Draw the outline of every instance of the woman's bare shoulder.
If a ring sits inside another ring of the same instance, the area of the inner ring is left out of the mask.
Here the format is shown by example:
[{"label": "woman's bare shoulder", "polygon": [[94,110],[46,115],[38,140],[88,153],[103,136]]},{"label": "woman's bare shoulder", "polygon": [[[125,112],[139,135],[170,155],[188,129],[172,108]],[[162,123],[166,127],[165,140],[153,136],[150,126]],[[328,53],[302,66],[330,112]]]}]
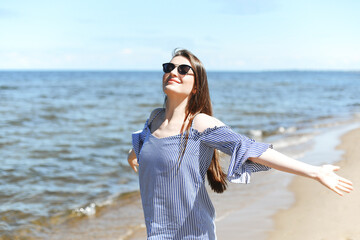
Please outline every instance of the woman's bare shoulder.
[{"label": "woman's bare shoulder", "polygon": [[225,124],[216,118],[207,114],[203,113],[200,113],[195,116],[193,124],[193,128],[197,130],[198,132],[202,132],[207,129],[216,127],[225,126]]}]

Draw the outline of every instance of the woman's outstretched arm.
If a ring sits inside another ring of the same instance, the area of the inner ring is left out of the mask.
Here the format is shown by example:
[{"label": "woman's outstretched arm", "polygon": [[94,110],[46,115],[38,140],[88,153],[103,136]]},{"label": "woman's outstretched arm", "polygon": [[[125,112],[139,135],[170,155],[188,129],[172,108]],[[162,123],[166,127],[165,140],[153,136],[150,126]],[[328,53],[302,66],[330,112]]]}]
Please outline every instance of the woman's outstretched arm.
[{"label": "woman's outstretched arm", "polygon": [[136,172],[137,172],[137,168],[139,165],[137,162],[137,158],[135,153],[133,149],[132,148],[129,152],[128,157],[128,162],[132,169]]},{"label": "woman's outstretched arm", "polygon": [[331,165],[315,166],[293,159],[272,149],[268,149],[260,156],[256,158],[249,158],[249,160],[278,170],[302,176],[311,178],[318,181],[325,186],[338,194],[342,196],[344,192],[350,193],[353,189],[352,182],[335,174],[334,171],[337,171],[340,167]]}]

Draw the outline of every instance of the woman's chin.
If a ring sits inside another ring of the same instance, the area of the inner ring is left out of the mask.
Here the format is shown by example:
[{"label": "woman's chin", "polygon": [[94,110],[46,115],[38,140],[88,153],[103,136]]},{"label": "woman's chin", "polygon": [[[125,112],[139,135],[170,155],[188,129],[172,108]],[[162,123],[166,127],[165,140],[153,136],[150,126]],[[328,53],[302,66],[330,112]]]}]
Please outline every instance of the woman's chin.
[{"label": "woman's chin", "polygon": [[178,91],[180,90],[176,89],[176,87],[170,84],[169,84],[165,86],[163,90],[166,95],[171,94],[176,94],[180,92]]},{"label": "woman's chin", "polygon": [[165,95],[170,96],[175,96],[173,97],[179,96],[177,97],[182,97],[186,96],[185,97],[190,95],[190,92],[188,92],[178,91],[178,90],[171,87],[165,87],[163,91]]}]

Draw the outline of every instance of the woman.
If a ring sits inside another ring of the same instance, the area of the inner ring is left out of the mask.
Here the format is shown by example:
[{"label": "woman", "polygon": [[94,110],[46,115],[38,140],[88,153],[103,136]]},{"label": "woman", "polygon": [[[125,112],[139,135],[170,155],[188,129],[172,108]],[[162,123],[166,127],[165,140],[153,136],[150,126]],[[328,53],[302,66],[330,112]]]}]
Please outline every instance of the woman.
[{"label": "woman", "polygon": [[[128,161],[136,173],[139,167],[139,175],[140,189],[147,231],[148,239],[216,239],[214,220],[215,212],[205,187],[205,175],[207,175],[211,188],[215,191],[221,193],[226,189],[226,175],[229,182],[249,183],[251,172],[266,170],[271,168],[311,178],[318,181],[339,195],[352,190],[352,183],[334,173],[339,167],[328,165],[318,167],[294,160],[272,149],[271,145],[257,142],[234,132],[231,128],[212,116],[212,108],[210,99],[206,72],[200,60],[190,52],[186,50],[176,50],[173,55],[171,62],[163,64],[163,89],[165,96],[164,108],[154,109],[145,123],[144,129],[133,134],[133,148],[129,154]],[[216,149],[231,156],[230,163],[227,175],[221,170]]]}]

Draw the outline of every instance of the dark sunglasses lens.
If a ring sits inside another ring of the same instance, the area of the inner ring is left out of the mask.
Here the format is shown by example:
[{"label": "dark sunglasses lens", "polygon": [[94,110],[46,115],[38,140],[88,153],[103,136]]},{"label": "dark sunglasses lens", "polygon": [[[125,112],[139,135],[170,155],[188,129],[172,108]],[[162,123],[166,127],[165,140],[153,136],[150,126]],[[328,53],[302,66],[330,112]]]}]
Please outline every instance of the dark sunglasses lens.
[{"label": "dark sunglasses lens", "polygon": [[163,66],[163,71],[166,73],[170,73],[175,67],[175,65],[171,63],[164,63]]},{"label": "dark sunglasses lens", "polygon": [[183,75],[187,74],[191,67],[187,65],[180,65],[178,68],[178,72]]}]

